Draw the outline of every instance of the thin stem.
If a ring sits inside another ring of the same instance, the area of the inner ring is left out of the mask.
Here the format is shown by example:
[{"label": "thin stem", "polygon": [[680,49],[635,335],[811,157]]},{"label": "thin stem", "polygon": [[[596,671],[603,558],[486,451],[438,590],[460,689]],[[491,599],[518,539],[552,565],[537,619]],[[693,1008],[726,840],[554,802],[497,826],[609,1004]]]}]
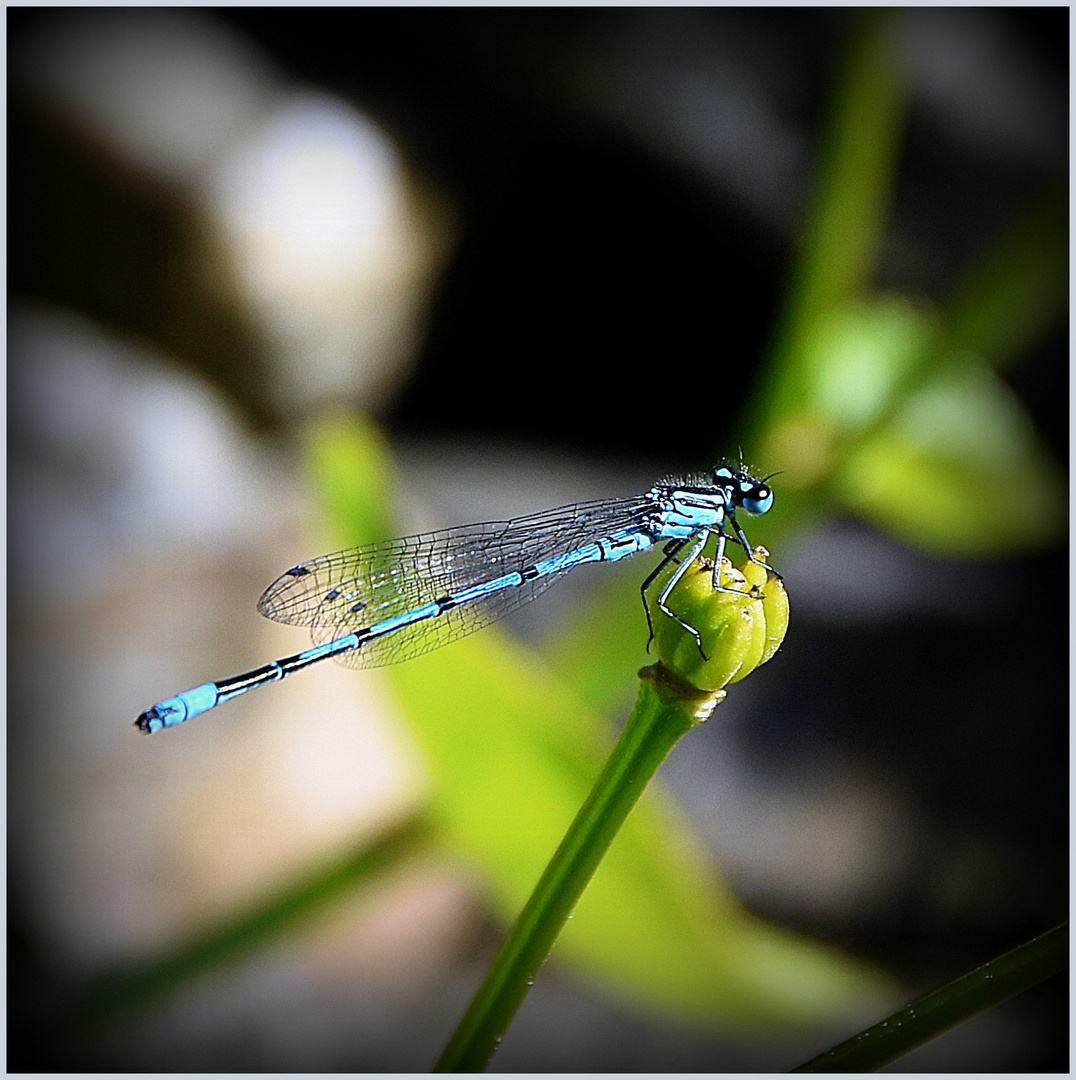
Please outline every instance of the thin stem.
[{"label": "thin stem", "polygon": [[365,841],[360,848],[238,915],[167,955],[103,976],[72,994],[71,999],[40,1024],[39,1042],[61,1061],[64,1053],[78,1053],[83,1045],[94,1040],[123,1017],[142,1014],[189,983],[257,951],[269,942],[301,925],[340,896],[392,868],[429,841],[429,824],[423,816],[411,817],[373,842]]},{"label": "thin stem", "polygon": [[1068,965],[1068,924],[1064,923],[980,967],[906,1007],[886,1019],[793,1070],[797,1072],[863,1072],[877,1069],[978,1013],[996,1005],[1063,970]]},{"label": "thin stem", "polygon": [[447,1072],[471,1072],[484,1070],[564,925],[625,818],[672,747],[684,733],[707,718],[724,693],[702,693],[669,672],[659,663],[640,672],[641,686],[637,703],[603,770],[538,883],[434,1071]]},{"label": "thin stem", "polygon": [[895,10],[865,9],[850,12],[849,38],[837,81],[816,182],[806,214],[800,247],[789,285],[789,295],[776,334],[753,413],[752,431],[764,431],[796,407],[810,373],[804,366],[803,340],[818,316],[864,294],[871,283],[887,219],[906,108],[906,90],[898,62],[896,34],[902,15]]}]

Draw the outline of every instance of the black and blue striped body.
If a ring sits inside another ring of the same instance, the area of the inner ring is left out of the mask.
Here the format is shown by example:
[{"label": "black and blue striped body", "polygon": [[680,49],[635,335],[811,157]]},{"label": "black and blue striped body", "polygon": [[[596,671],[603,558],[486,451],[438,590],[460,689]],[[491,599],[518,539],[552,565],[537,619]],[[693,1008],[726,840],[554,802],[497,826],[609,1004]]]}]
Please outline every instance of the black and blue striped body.
[{"label": "black and blue striped body", "polygon": [[319,557],[291,568],[270,585],[258,603],[259,612],[277,621],[310,627],[315,647],[234,677],[205,684],[154,705],[139,716],[135,725],[149,734],[176,725],[252,689],[274,682],[330,656],[349,666],[371,667],[400,662],[439,647],[494,621],[532,599],[569,570],[584,563],[619,560],[668,541],[661,570],[691,541],[691,553],[683,558],[657,600],[663,611],[668,594],[712,533],[718,537],[718,561],[731,524],[735,541],[751,552],[736,518],[736,508],[763,514],[773,503],[769,487],[740,469],[722,467],[695,481],[665,482],[636,498],[578,504],[516,519],[441,530]]}]

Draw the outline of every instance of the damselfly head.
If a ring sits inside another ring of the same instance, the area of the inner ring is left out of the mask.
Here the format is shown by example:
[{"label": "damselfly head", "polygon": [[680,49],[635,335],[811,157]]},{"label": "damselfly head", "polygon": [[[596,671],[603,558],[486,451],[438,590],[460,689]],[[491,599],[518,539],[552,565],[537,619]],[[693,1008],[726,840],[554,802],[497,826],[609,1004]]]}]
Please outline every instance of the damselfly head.
[{"label": "damselfly head", "polygon": [[770,477],[761,480],[752,476],[744,467],[735,467],[724,465],[714,469],[712,475],[714,484],[728,492],[733,505],[741,507],[751,514],[763,514],[769,511],[773,504],[773,491],[766,482]]}]

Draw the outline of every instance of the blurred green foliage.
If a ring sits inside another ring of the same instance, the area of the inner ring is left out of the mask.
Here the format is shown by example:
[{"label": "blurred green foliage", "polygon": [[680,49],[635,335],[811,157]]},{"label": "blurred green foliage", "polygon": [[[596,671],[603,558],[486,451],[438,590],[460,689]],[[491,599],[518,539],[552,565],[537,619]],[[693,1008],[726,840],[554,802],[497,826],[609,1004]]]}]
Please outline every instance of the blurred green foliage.
[{"label": "blurred green foliage", "polygon": [[[779,555],[781,539],[825,512],[853,513],[926,550],[945,555],[988,556],[1033,550],[1055,541],[1065,526],[1064,481],[1021,404],[996,374],[1063,319],[1067,293],[1067,206],[1064,194],[1049,194],[986,249],[944,305],[875,291],[873,280],[886,226],[907,100],[897,49],[901,12],[856,12],[785,308],[741,436],[750,460],[782,472],[780,508],[749,533]],[[495,629],[385,671],[430,765],[432,834],[479,870],[490,907],[505,922],[514,917],[586,793],[611,743],[609,715],[634,692],[634,669],[646,662],[635,568],[607,567],[603,589],[571,625],[561,627],[542,662]],[[826,1022],[855,1010],[874,1015],[891,991],[887,981],[864,965],[747,913],[725,887],[692,830],[659,791],[651,791],[629,818],[552,955],[581,975],[645,1006],[746,1032]],[[363,422],[331,420],[309,432],[310,474],[340,546],[394,536],[390,511],[391,466],[377,433]],[[150,1002],[168,985],[197,973],[162,964]]]},{"label": "blurred green foliage", "polygon": [[[646,1005],[675,1015],[757,1031],[779,1026],[823,1023],[869,1001],[883,1002],[888,984],[865,966],[748,914],[717,876],[710,859],[686,822],[657,791],[638,804],[610,849],[553,953],[581,976]],[[480,871],[490,907],[506,924],[516,916],[593,783],[612,744],[609,720],[584,701],[565,680],[495,627],[384,671],[425,754],[432,776],[429,814],[444,843]],[[377,537],[349,497],[350,477],[370,469],[370,429],[333,420],[311,432],[311,467],[338,538],[344,545],[370,543]],[[632,692],[636,664],[620,671],[626,694]],[[636,609],[630,621],[643,657],[638,631],[643,613]]]},{"label": "blurred green foliage", "polygon": [[[1062,476],[1020,403],[995,373],[1061,319],[1067,294],[1064,202],[1049,195],[987,249],[947,304],[933,309],[920,299],[878,294],[871,285],[886,226],[906,102],[897,49],[900,12],[857,13],[788,300],[743,441],[768,468],[783,470],[782,491],[792,498],[761,539],[798,527],[811,515],[835,510],[857,514],[908,542],[939,554],[980,557],[1028,551],[1056,541],[1065,524]],[[601,725],[590,709],[604,711],[632,692],[624,675],[640,660],[637,592],[611,573],[604,593],[573,626],[559,628],[553,652],[559,680],[517,655],[502,665],[504,640],[489,638],[431,658],[437,674],[423,687],[420,665],[405,665],[391,674],[433,762],[448,836],[482,866],[494,907],[507,917],[518,908],[597,767]],[[877,1003],[881,982],[864,970],[745,915],[716,881],[681,821],[656,797],[638,809],[581,904],[578,918],[554,953],[638,999],[711,1021],[754,1025],[820,1020],[853,1004]],[[483,676],[468,671],[470,652],[486,652]]]},{"label": "blurred green foliage", "polygon": [[[1064,524],[1061,476],[1019,403],[995,372],[1062,318],[1066,293],[1064,205],[1049,196],[986,250],[947,304],[934,309],[919,298],[876,294],[872,282],[885,230],[907,100],[896,49],[900,12],[857,12],[787,303],[742,442],[770,469],[782,469],[782,509],[751,532],[770,545],[814,515],[836,510],[858,514],[907,541],[941,554],[985,556],[1032,549],[1055,540]],[[515,915],[589,787],[609,744],[607,713],[633,693],[631,673],[643,661],[637,581],[630,568],[610,567],[602,592],[573,625],[559,627],[547,668],[495,629],[387,671],[431,766],[433,815],[444,841],[481,870],[491,908],[507,921]],[[858,1005],[870,1012],[884,997],[885,981],[859,964],[746,914],[719,879],[687,825],[656,791],[636,809],[589,888],[553,955],[630,998],[704,1021],[750,1029],[826,1021]],[[370,430],[357,424],[328,424],[312,432],[312,471],[341,544],[360,544],[383,538],[383,514],[360,512],[349,493],[370,461]],[[385,491],[386,479],[373,476],[373,490]]]},{"label": "blurred green foliage", "polygon": [[847,62],[840,77],[826,145],[785,308],[743,439],[760,461],[782,472],[783,513],[757,531],[765,543],[773,530],[798,528],[796,510],[853,512],[913,544],[942,555],[997,556],[1038,549],[1057,541],[1065,525],[1064,480],[1018,400],[995,374],[1062,322],[1067,298],[1067,197],[1060,191],[1042,193],[1004,235],[987,240],[984,252],[943,304],[934,309],[918,298],[879,294],[874,284],[893,188],[905,98],[898,60],[902,12],[866,10],[856,13]]}]

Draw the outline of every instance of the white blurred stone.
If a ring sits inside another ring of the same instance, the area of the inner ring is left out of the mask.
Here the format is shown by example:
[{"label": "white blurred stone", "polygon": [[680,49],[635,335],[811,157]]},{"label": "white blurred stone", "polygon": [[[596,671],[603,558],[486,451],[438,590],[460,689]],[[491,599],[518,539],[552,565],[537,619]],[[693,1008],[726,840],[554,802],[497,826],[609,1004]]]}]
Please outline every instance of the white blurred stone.
[{"label": "white blurred stone", "polygon": [[205,236],[175,258],[192,260],[210,295],[225,292],[247,315],[268,365],[264,394],[288,411],[348,401],[374,409],[404,376],[421,338],[431,287],[451,234],[445,210],[409,169],[388,134],[344,100],[291,79],[245,39],[205,13],[188,9],[67,9],[40,20],[21,40],[12,62],[13,77],[111,153],[188,202],[207,226]]}]

